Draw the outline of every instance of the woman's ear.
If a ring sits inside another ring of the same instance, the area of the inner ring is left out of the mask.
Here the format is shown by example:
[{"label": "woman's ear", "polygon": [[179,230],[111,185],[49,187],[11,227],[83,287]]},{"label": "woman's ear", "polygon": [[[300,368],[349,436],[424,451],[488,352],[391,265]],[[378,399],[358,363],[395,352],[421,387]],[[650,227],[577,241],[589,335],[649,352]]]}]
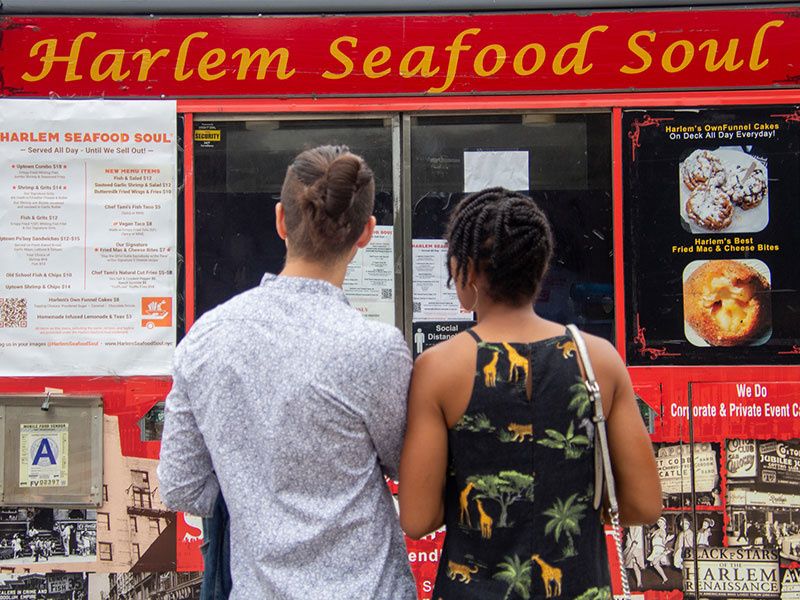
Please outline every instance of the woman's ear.
[{"label": "woman's ear", "polygon": [[285,220],[285,210],[283,204],[279,202],[275,204],[276,226],[276,230],[279,236],[282,240],[286,240],[287,236],[287,230]]},{"label": "woman's ear", "polygon": [[466,283],[469,287],[477,284],[477,273],[473,259],[468,257],[467,262],[466,276],[467,274]]},{"label": "woman's ear", "polygon": [[367,246],[371,239],[375,229],[376,225],[376,219],[374,216],[370,216],[360,236],[356,242],[356,248],[363,248]]}]

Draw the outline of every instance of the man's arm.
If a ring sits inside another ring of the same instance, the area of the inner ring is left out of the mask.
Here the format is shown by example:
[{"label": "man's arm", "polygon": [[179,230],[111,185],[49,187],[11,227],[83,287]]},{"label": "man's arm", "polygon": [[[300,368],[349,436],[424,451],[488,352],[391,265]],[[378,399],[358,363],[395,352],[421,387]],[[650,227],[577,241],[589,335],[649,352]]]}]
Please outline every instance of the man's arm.
[{"label": "man's arm", "polygon": [[406,422],[407,396],[412,364],[409,350],[400,332],[395,330],[386,341],[386,346],[375,348],[373,355],[372,378],[365,393],[374,396],[374,403],[371,403],[366,425],[372,439],[385,474],[393,479],[397,479],[401,451]]},{"label": "man's arm", "polygon": [[176,358],[176,363],[172,389],[165,402],[165,418],[158,469],[161,497],[165,505],[171,509],[186,512],[200,516],[210,516],[219,491],[219,486],[208,450],[202,435],[197,426],[187,392],[187,384],[181,375]]}]

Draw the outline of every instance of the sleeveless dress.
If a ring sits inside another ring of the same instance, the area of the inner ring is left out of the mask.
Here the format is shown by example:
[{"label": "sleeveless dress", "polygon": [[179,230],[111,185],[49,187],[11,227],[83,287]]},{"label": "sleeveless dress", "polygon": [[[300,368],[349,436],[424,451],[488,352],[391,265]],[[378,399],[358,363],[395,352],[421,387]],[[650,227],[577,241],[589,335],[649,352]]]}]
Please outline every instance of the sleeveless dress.
[{"label": "sleeveless dress", "polygon": [[464,415],[448,432],[449,459],[445,495],[445,523],[447,531],[433,595],[433,600],[550,599],[610,600],[610,582],[604,532],[599,513],[592,508],[594,469],[592,405],[581,379],[574,344],[567,334],[531,343],[484,342],[469,329],[478,344],[477,363],[473,392]]}]

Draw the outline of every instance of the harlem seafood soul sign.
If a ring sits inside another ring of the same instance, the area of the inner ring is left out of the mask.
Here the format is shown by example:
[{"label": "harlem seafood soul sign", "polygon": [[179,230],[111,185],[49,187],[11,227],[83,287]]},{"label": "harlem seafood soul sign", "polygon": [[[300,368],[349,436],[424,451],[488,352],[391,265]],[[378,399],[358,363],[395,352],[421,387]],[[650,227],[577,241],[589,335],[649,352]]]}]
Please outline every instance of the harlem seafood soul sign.
[{"label": "harlem seafood soul sign", "polygon": [[177,96],[188,97],[358,95],[422,95],[627,90],[797,87],[800,83],[800,13],[790,9],[744,10],[600,12],[581,15],[542,13],[487,15],[193,18],[98,18],[8,17],[0,20],[0,94],[7,96]]}]

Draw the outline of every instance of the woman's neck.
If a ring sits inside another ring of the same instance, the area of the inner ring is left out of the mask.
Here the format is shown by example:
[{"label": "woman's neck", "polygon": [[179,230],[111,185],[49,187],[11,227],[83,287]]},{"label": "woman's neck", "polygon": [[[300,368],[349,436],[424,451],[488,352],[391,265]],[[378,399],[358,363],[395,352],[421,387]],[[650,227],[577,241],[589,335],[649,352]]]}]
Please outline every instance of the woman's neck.
[{"label": "woman's neck", "polygon": [[493,302],[478,303],[477,311],[477,328],[491,337],[522,341],[542,337],[557,335],[563,331],[563,326],[543,318],[534,312],[532,305],[526,304],[515,306]]},{"label": "woman's neck", "polygon": [[301,258],[287,258],[285,265],[279,275],[287,277],[301,277],[311,279],[316,279],[326,281],[337,287],[342,288],[349,261],[341,260],[330,264],[326,263],[322,263]]}]

